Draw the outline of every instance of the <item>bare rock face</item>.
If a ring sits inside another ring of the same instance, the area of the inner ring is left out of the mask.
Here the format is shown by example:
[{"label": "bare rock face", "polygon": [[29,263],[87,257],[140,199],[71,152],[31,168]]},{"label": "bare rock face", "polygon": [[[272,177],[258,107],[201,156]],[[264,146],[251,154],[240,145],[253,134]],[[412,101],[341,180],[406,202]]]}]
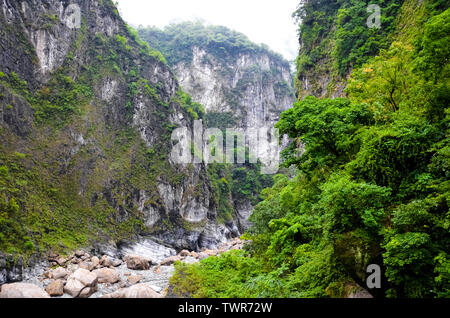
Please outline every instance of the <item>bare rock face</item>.
[{"label": "bare rock face", "polygon": [[113,284],[119,281],[120,280],[120,276],[118,272],[116,270],[108,268],[100,268],[102,269],[97,269],[92,272],[96,275],[97,275],[98,281],[98,283],[108,283]]},{"label": "bare rock face", "polygon": [[62,296],[64,293],[64,284],[62,280],[61,279],[57,279],[48,285],[45,289],[46,292],[51,296]]},{"label": "bare rock face", "polygon": [[41,288],[35,285],[26,283],[13,283],[11,284],[6,284],[1,287],[0,298],[50,298],[49,294]]},{"label": "bare rock face", "polygon": [[140,256],[136,255],[128,255],[125,257],[125,261],[127,265],[127,268],[135,270],[148,270],[150,267],[151,261],[148,260]]},{"label": "bare rock face", "polygon": [[75,298],[77,297],[82,298],[86,298],[93,294],[97,289],[97,285],[98,279],[96,274],[92,273],[85,269],[80,268],[76,271],[71,275],[70,275],[64,288],[64,292],[70,295]]},{"label": "bare rock face", "polygon": [[111,294],[109,294],[102,297],[104,298],[162,298],[162,296],[153,290],[148,284],[142,283],[143,284],[139,284],[129,287],[130,288],[121,289]]}]

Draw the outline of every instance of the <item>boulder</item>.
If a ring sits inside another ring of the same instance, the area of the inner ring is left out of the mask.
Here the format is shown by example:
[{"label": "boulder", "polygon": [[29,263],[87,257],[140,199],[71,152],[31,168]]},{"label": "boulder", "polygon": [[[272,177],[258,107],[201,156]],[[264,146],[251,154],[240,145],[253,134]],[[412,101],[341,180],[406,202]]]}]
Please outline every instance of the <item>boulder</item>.
[{"label": "boulder", "polygon": [[53,270],[51,274],[52,275],[51,279],[52,278],[56,280],[61,279],[67,278],[65,277],[69,274],[68,273],[66,269],[62,267],[58,267]]},{"label": "boulder", "polygon": [[51,296],[62,296],[64,293],[64,284],[62,280],[61,279],[57,279],[49,284],[45,289],[46,292]]},{"label": "boulder", "polygon": [[108,283],[113,284],[119,281],[120,281],[120,276],[118,272],[116,270],[108,268],[100,268],[102,269],[97,269],[92,272],[96,275],[97,275],[98,281],[98,283]]},{"label": "boulder", "polygon": [[80,268],[79,268],[68,278],[73,278],[79,281],[86,287],[92,287],[96,285],[98,280],[96,274],[92,273],[87,270]]},{"label": "boulder", "polygon": [[113,265],[113,259],[110,257],[106,255],[103,255],[100,260],[100,264],[105,267],[109,267]]},{"label": "boulder", "polygon": [[93,256],[91,259],[91,266],[93,266],[93,268],[97,268],[100,264],[100,260],[97,256]]},{"label": "boulder", "polygon": [[127,268],[135,270],[148,270],[150,267],[151,261],[140,256],[136,255],[128,255],[125,257],[125,261],[127,265]]},{"label": "boulder", "polygon": [[83,261],[79,263],[78,266],[79,268],[84,269],[89,271],[89,267],[90,267],[88,263]]},{"label": "boulder", "polygon": [[75,298],[75,297],[82,298],[86,298],[96,292],[97,288],[97,275],[87,270],[80,268],[70,275],[64,288],[64,292],[70,295]]},{"label": "boulder", "polygon": [[51,270],[46,270],[43,274],[43,278],[45,279],[49,279],[53,278],[53,274]]},{"label": "boulder", "polygon": [[129,276],[128,279],[127,278],[129,284],[134,285],[140,282],[143,278],[143,276],[139,275],[132,275],[134,276]]},{"label": "boulder", "polygon": [[67,259],[62,257],[58,257],[56,260],[56,263],[61,266],[64,266],[67,262],[68,260]]},{"label": "boulder", "polygon": [[93,286],[95,287],[87,287],[82,290],[79,295],[78,298],[88,298],[97,291],[97,286]]},{"label": "boulder", "polygon": [[113,267],[117,267],[121,265],[122,265],[123,262],[121,260],[117,259],[115,259],[114,261],[113,259],[112,265]]},{"label": "boulder", "polygon": [[40,287],[36,285],[25,283],[13,283],[11,284],[5,284],[1,286],[0,298],[50,298],[49,294]]},{"label": "boulder", "polygon": [[82,250],[79,250],[75,251],[75,256],[79,258],[80,258],[85,255],[85,252]]},{"label": "boulder", "polygon": [[162,298],[162,296],[153,290],[150,286],[150,285],[143,283],[142,283],[123,289],[121,289],[113,293],[109,294],[103,296],[103,298]]},{"label": "boulder", "polygon": [[56,260],[59,255],[59,254],[51,252],[48,254],[48,261],[52,261]]},{"label": "boulder", "polygon": [[81,282],[74,278],[70,277],[69,278],[65,286],[64,287],[63,291],[71,296],[75,298],[79,296],[81,292],[85,287]]},{"label": "boulder", "polygon": [[209,256],[216,256],[218,253],[218,251],[216,250],[207,249],[202,252],[203,253],[204,253]]},{"label": "boulder", "polygon": [[163,266],[168,266],[173,264],[177,261],[181,260],[181,257],[177,255],[178,256],[172,256],[167,258],[162,261],[161,261],[160,265]]},{"label": "boulder", "polygon": [[191,256],[189,256],[185,258],[181,261],[184,263],[189,264],[193,264],[199,262],[199,259],[195,258]]},{"label": "boulder", "polygon": [[187,250],[183,250],[178,254],[182,257],[190,256],[190,252]]},{"label": "boulder", "polygon": [[191,257],[198,259],[199,258],[199,254],[194,251],[193,250],[190,254]]}]

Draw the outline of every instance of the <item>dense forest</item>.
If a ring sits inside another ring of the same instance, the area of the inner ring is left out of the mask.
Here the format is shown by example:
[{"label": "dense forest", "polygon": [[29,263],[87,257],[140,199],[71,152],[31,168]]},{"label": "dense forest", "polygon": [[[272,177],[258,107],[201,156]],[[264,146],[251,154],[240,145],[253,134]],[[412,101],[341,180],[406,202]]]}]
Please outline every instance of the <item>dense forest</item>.
[{"label": "dense forest", "polygon": [[[369,30],[365,24],[368,1],[330,1],[308,0],[295,14],[299,19],[301,48],[297,64],[297,83],[299,99],[293,108],[283,113],[277,127],[291,138],[292,143],[283,153],[286,166],[297,166],[297,175],[293,178],[278,174],[274,179],[274,187],[263,190],[264,200],[257,205],[251,219],[253,225],[244,236],[249,242],[243,251],[233,251],[216,258],[209,258],[195,265],[177,264],[177,274],[171,279],[176,293],[193,297],[346,297],[366,284],[366,269],[369,264],[381,265],[383,280],[381,289],[370,290],[372,295],[380,297],[450,297],[449,172],[449,75],[450,10],[446,1],[379,1],[382,9],[382,28]],[[345,88],[339,98],[326,98],[327,93],[314,95],[317,90],[302,90],[302,80],[320,73],[324,67],[328,68],[328,88],[331,93],[340,81]],[[304,145],[304,150],[299,156],[299,145]]]}]

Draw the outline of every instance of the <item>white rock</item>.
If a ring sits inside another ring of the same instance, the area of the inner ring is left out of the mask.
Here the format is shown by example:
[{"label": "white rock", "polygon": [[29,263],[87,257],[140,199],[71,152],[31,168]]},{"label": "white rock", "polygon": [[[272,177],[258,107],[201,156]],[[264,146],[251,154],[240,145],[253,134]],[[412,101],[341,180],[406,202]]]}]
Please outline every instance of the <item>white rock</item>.
[{"label": "white rock", "polygon": [[6,284],[1,287],[0,298],[50,298],[47,292],[46,292],[41,288],[36,285],[25,283],[14,283],[10,284]]}]

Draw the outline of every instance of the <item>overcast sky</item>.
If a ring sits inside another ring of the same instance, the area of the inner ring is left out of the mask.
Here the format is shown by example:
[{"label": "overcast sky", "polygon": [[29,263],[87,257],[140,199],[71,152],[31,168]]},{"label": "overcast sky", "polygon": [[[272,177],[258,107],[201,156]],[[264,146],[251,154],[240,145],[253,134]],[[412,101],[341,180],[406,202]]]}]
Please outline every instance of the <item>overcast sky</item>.
[{"label": "overcast sky", "polygon": [[300,0],[118,0],[121,16],[131,25],[156,26],[161,28],[171,23],[184,21],[201,20],[209,24],[223,25],[247,35],[253,42],[266,44],[273,50],[281,54],[288,60],[294,60],[298,52],[297,28],[291,15],[295,10]]}]

